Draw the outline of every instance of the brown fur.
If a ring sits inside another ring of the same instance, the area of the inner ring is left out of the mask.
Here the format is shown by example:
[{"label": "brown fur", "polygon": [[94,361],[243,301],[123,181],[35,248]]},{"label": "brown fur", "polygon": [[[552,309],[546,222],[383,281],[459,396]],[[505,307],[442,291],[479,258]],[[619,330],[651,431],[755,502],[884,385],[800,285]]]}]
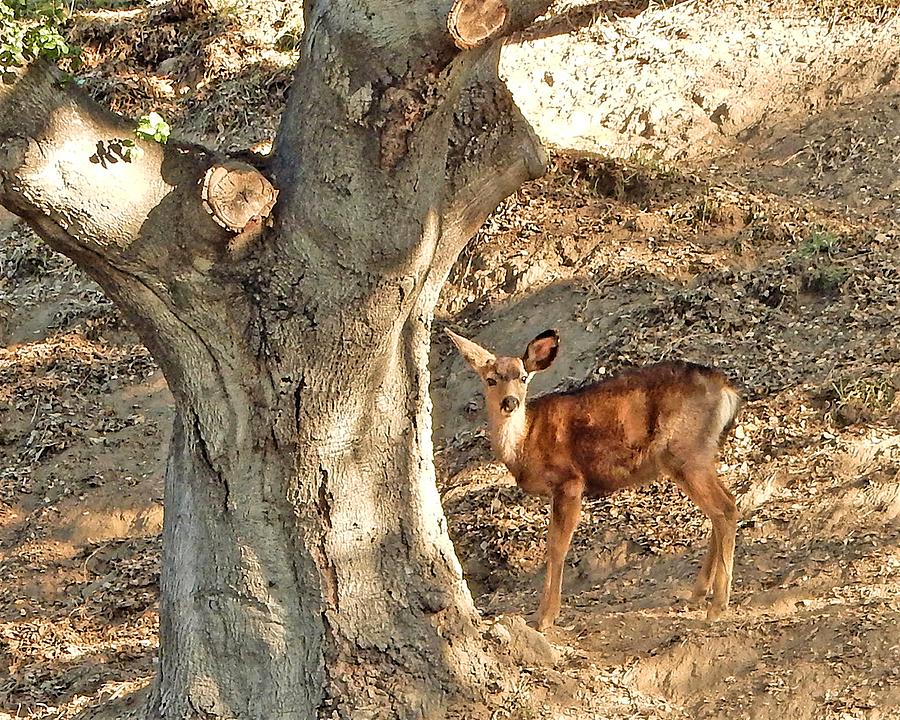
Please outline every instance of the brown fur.
[{"label": "brown fur", "polygon": [[732,424],[741,404],[738,392],[721,371],[689,363],[667,362],[627,371],[609,380],[574,391],[551,393],[525,403],[526,388],[532,373],[549,367],[556,355],[559,341],[554,331],[543,333],[530,343],[522,358],[497,358],[477,344],[447,332],[484,381],[493,447],[525,493],[550,496],[552,505],[548,542],[547,575],[537,621],[539,629],[551,626],[559,612],[563,565],[580,513],[583,496],[604,495],[668,475],[712,521],[710,549],[694,588],[695,600],[703,600],[713,591],[708,617],[713,620],[726,609],[730,593],[737,514],[733,498],[716,475],[716,457],[721,436]]}]

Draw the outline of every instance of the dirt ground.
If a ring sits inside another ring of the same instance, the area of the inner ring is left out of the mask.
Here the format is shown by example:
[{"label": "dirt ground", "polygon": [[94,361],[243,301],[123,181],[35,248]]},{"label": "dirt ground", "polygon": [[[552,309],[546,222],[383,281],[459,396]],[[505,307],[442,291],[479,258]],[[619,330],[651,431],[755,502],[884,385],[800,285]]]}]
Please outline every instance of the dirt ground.
[{"label": "dirt ground", "polygon": [[[720,472],[735,493],[741,510],[732,609],[715,625],[685,602],[707,542],[708,522],[673,486],[661,484],[588,503],[567,564],[563,613],[546,646],[538,644],[496,718],[671,718],[877,720],[900,717],[900,91],[898,24],[881,3],[792,5],[730,0],[650,7],[607,3],[565,8],[505,50],[504,67],[525,111],[554,148],[552,172],[505,202],[463,253],[442,296],[436,331],[447,325],[505,353],[519,352],[534,334],[555,326],[563,339],[560,359],[534,383],[536,392],[576,386],[633,364],[678,357],[725,368],[749,399],[723,452]],[[0,718],[126,718],[138,704],[154,670],[162,480],[171,414],[169,393],[155,363],[92,283],[14,220],[0,217],[0,610]],[[196,22],[157,14],[162,6],[124,5],[83,12],[76,29],[86,49],[86,85],[93,94],[134,115],[162,107],[184,134],[222,148],[271,138],[295,56],[296,17],[284,6],[255,31],[241,14]],[[477,382],[440,333],[435,334],[432,378],[440,487],[452,534],[478,607],[489,623],[514,628],[536,608],[548,511],[541,501],[524,496],[490,454]],[[180,40],[179,22],[192,23],[189,43]],[[511,634],[496,627],[489,632],[506,643]]]}]

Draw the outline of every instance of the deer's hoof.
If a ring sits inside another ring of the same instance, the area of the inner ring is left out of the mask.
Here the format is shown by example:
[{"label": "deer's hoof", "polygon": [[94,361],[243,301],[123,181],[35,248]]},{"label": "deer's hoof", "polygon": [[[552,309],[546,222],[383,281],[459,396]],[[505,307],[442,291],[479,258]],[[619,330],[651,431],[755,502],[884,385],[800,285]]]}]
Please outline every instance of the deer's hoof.
[{"label": "deer's hoof", "polygon": [[707,597],[708,591],[705,589],[700,590],[695,588],[691,593],[687,601],[690,606],[696,608],[701,608],[706,606]]},{"label": "deer's hoof", "polygon": [[554,626],[556,618],[556,614],[544,614],[538,615],[534,625],[537,630],[542,633]]}]

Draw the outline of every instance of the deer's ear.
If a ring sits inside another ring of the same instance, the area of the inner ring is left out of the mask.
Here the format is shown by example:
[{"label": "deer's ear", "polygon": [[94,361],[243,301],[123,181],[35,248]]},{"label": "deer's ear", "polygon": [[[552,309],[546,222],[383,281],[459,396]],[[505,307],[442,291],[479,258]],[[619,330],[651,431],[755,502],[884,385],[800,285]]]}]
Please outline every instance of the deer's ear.
[{"label": "deer's ear", "polygon": [[468,364],[477,372],[481,374],[489,364],[490,364],[496,359],[494,355],[487,350],[476,343],[457,334],[446,328],[445,332],[452,341]]},{"label": "deer's ear", "polygon": [[547,330],[534,338],[528,345],[522,358],[525,370],[530,373],[546,370],[553,362],[557,355],[559,347],[559,337],[556,330]]}]

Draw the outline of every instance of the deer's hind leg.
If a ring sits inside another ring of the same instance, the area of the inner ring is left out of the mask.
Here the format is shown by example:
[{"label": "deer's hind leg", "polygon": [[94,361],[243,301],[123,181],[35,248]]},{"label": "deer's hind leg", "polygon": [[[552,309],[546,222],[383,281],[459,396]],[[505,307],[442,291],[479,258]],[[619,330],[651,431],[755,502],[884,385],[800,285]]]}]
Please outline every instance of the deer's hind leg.
[{"label": "deer's hind leg", "polygon": [[719,541],[715,526],[713,526],[710,536],[707,553],[693,587],[691,598],[691,603],[697,605],[704,603],[713,585],[717,563],[716,562],[721,550]]},{"label": "deer's hind leg", "polygon": [[711,620],[717,619],[727,607],[730,597],[733,572],[733,566],[736,538],[736,529],[738,514],[734,498],[718,477],[713,477],[718,490],[717,504],[722,531],[719,539],[720,551],[713,584],[713,597],[707,613],[707,618]]},{"label": "deer's hind leg", "polygon": [[716,620],[727,608],[730,596],[733,568],[736,529],[738,514],[734,498],[717,476],[714,462],[682,467],[675,475],[677,484],[711,521],[712,527],[709,552],[697,580],[695,587],[695,596],[702,591],[704,597],[711,586],[713,595],[707,612],[707,619]]}]

